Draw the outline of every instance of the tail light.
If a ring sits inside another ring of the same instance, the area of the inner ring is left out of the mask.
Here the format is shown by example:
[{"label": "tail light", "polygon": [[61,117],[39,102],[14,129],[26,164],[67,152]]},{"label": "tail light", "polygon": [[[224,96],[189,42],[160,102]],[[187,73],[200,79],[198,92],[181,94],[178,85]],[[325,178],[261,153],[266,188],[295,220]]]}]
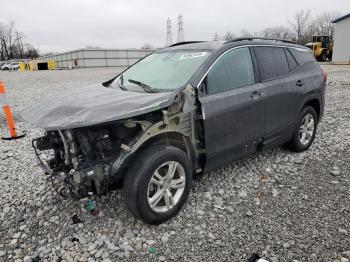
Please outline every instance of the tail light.
[{"label": "tail light", "polygon": [[326,71],[325,70],[321,68],[322,73],[323,75],[324,81],[327,81],[328,75]]}]

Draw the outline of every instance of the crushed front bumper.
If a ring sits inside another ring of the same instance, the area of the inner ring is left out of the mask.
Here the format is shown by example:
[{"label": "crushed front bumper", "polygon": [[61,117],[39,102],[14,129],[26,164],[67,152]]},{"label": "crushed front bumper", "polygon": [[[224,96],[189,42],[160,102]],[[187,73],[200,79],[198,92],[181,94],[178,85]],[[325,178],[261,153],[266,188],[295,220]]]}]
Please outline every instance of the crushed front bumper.
[{"label": "crushed front bumper", "polygon": [[36,142],[41,138],[37,138],[32,140],[32,146],[36,155],[38,164],[42,169],[47,177],[47,180],[57,180],[62,183],[62,188],[60,192],[63,190],[68,193],[64,195],[70,195],[76,199],[80,199],[88,196],[90,192],[100,195],[105,194],[109,189],[108,165],[101,163],[95,163],[94,165],[78,170],[70,169],[72,170],[66,172],[53,170],[50,166],[49,162],[41,157]]},{"label": "crushed front bumper", "polygon": [[[68,197],[70,196],[74,198],[75,199],[79,199],[84,197],[88,195],[88,193],[86,189],[79,184],[75,182],[74,181],[69,175],[63,172],[56,172],[49,167],[49,163],[41,158],[36,145],[38,138],[32,140],[32,146],[34,150],[38,165],[40,166],[46,176],[48,181],[51,181],[56,192],[60,195],[64,197]],[[58,181],[61,185],[59,189],[54,183],[54,180]]]}]

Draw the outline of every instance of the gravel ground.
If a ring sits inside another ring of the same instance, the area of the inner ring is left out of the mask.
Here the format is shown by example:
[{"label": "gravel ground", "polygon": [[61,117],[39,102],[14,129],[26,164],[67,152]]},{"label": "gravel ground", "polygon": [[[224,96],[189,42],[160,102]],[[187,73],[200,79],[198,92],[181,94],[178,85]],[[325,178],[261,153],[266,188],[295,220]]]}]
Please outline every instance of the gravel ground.
[{"label": "gravel ground", "polygon": [[[60,91],[108,79],[116,73],[119,69],[85,69],[67,71],[29,72],[0,72],[0,78],[5,81],[19,130],[27,130],[27,136],[20,140],[0,142],[0,261],[114,261],[121,259],[129,261],[246,261],[254,252],[271,261],[349,261],[350,257],[350,148],[350,67],[324,65],[329,74],[325,115],[319,127],[315,142],[308,152],[296,154],[282,148],[261,152],[199,177],[195,180],[189,200],[181,212],[173,219],[159,226],[147,226],[134,219],[126,210],[118,191],[96,199],[101,212],[97,218],[83,213],[81,201],[64,200],[57,196],[37,165],[30,144],[31,139],[40,135],[41,131],[20,121],[17,114],[25,104],[36,101],[41,97]],[[84,222],[74,225],[71,218],[76,213]],[[0,130],[5,128],[4,121],[0,116]]]}]

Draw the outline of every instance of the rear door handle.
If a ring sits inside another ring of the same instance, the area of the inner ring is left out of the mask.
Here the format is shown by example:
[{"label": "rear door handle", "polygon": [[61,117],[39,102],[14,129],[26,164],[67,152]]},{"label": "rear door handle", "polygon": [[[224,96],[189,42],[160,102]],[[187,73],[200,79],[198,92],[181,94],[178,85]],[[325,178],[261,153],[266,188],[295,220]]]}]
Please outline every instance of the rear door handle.
[{"label": "rear door handle", "polygon": [[302,87],[300,86],[304,85],[304,82],[302,80],[298,80],[296,83],[297,86]]}]

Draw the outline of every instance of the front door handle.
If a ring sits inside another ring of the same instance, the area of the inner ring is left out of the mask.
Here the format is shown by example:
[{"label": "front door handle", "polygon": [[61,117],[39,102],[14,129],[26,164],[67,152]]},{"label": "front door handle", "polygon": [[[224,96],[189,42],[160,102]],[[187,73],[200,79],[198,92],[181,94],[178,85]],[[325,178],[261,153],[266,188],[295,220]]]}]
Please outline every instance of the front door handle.
[{"label": "front door handle", "polygon": [[302,80],[298,80],[296,83],[297,86],[302,87],[300,86],[304,85],[304,82]]},{"label": "front door handle", "polygon": [[250,97],[253,98],[259,98],[257,97],[262,96],[265,94],[263,92],[255,91],[251,93]]}]

